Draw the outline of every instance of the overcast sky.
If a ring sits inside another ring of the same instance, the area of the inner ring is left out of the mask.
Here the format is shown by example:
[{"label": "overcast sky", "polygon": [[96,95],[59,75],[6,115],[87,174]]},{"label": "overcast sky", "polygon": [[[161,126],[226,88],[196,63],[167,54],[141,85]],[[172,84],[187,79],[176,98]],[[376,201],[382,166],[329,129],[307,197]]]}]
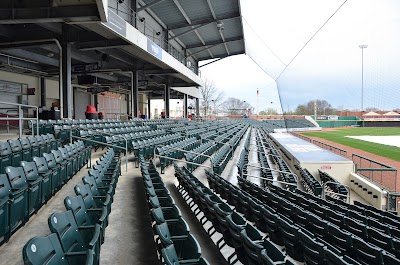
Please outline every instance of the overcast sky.
[{"label": "overcast sky", "polygon": [[226,97],[236,97],[248,101],[256,108],[256,89],[260,89],[259,104],[259,111],[272,107],[276,109],[294,110],[297,105],[316,99],[325,99],[336,108],[361,109],[361,53],[360,44],[367,44],[368,48],[364,50],[364,93],[363,102],[364,108],[371,107],[388,110],[400,107],[400,0],[348,0],[305,47],[301,53],[291,62],[294,57],[319,29],[345,1],[341,0],[322,1],[318,0],[247,0],[241,2],[247,55],[233,56],[201,68],[202,77],[212,80],[218,88],[224,91]]}]

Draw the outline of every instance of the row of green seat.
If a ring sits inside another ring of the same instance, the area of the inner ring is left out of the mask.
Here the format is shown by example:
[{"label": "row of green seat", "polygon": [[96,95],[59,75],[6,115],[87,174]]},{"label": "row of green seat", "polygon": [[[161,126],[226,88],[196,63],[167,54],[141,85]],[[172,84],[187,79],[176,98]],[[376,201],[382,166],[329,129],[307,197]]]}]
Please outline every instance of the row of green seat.
[{"label": "row of green seat", "polygon": [[146,139],[134,141],[132,142],[133,150],[134,153],[136,158],[138,158],[142,155],[146,159],[148,159],[153,158],[155,150],[156,147],[162,145],[167,145],[183,140],[184,138],[181,134],[177,133],[173,134],[170,134],[162,135]]},{"label": "row of green seat", "polygon": [[30,136],[26,138],[12,139],[5,141],[0,141],[0,173],[5,173],[5,167],[10,166],[19,166],[22,160],[27,161],[31,161],[33,156],[41,156],[45,153],[49,153],[53,150],[55,150],[61,146],[61,143],[55,139],[55,137],[51,134],[44,134],[46,135]]},{"label": "row of green seat", "polygon": [[76,196],[68,196],[63,200],[67,211],[63,212],[57,212],[50,215],[48,219],[48,224],[52,234],[45,236],[40,236],[30,239],[24,247],[22,253],[25,264],[38,265],[56,265],[60,264],[71,265],[79,264],[92,265],[96,265],[100,264],[100,252],[101,246],[104,242],[105,229],[108,224],[108,217],[110,213],[112,200],[120,172],[121,157],[115,154],[112,149],[108,149],[106,153],[96,162],[100,169],[93,169],[96,173],[97,178],[94,177],[89,170],[89,176],[82,177],[83,185],[79,184],[74,187]]},{"label": "row of green seat", "polygon": [[221,143],[220,148],[213,158],[211,160],[214,172],[221,174],[232,157],[243,136],[247,130],[249,126],[244,126],[235,131],[236,130],[232,131],[231,132],[227,138],[229,137],[229,140],[225,143],[227,144],[222,144]]},{"label": "row of green seat", "polygon": [[248,159],[250,147],[251,134],[252,134],[253,129],[252,126],[248,134],[248,135],[245,140],[243,148],[239,156],[239,157],[238,161],[236,165],[238,169],[238,174],[243,177],[248,174],[247,165],[249,161]]},{"label": "row of green seat", "polygon": [[300,167],[302,166],[297,165],[297,169],[299,170],[300,174],[301,180],[300,180],[303,185],[303,186],[308,193],[311,193],[317,196],[321,196],[322,192],[322,186],[320,182],[305,168]]},{"label": "row of green seat", "polygon": [[[215,142],[209,141],[203,143],[196,148],[191,151],[196,152],[194,153],[186,153],[185,156],[185,160],[191,163],[187,163],[187,168],[192,172],[201,164],[205,162],[209,157],[210,156],[217,151],[217,145],[213,143]],[[196,164],[191,164],[194,163]]]},{"label": "row of green seat", "polygon": [[268,161],[268,156],[273,156],[272,152],[277,154],[275,147],[269,142],[268,137],[265,136],[265,132],[257,128],[256,133],[256,142],[258,154],[258,159],[261,167],[263,167],[259,170],[261,171],[261,175],[264,179],[263,178],[261,182],[263,187],[264,187],[270,183],[273,179],[272,171],[270,170],[271,166]]},{"label": "row of green seat", "polygon": [[[301,261],[304,251],[304,258],[308,264],[326,264],[320,262],[333,257],[324,250],[328,249],[337,256],[343,255],[342,258],[336,257],[338,263],[333,264],[398,264],[399,260],[394,255],[390,254],[390,249],[387,249],[387,241],[382,240],[382,236],[377,229],[371,227],[369,231],[373,232],[368,243],[360,237],[357,231],[357,223],[353,218],[353,214],[343,218],[346,220],[344,226],[337,226],[337,224],[331,217],[334,212],[328,209],[327,205],[334,205],[324,201],[324,207],[293,192],[274,186],[270,186],[271,191],[267,191],[244,179],[240,178],[239,185],[250,193],[251,200],[248,202],[251,210],[249,214],[253,214],[260,229],[266,231],[274,242],[285,245],[290,256]],[[308,231],[308,237],[312,240],[301,241],[300,231]],[[221,178],[217,177],[213,179],[222,182],[226,182]],[[313,196],[309,193],[301,192],[302,195]],[[229,194],[234,193],[231,189]],[[376,244],[381,240],[379,246]],[[349,259],[350,255],[354,260]],[[286,219],[286,223],[281,221]],[[380,247],[385,247],[386,251]]]},{"label": "row of green seat", "polygon": [[148,166],[143,156],[140,156],[139,160],[148,203],[150,211],[150,215],[153,223],[153,229],[156,240],[157,250],[163,263],[167,265],[192,264],[193,265],[205,265],[210,264],[201,255],[201,249],[196,239],[192,236],[188,225],[182,217],[180,210],[175,204],[169,192],[151,160]]},{"label": "row of green seat", "polygon": [[20,161],[19,166],[6,166],[5,171],[6,174],[0,174],[0,232],[1,244],[8,241],[11,235],[28,221],[30,216],[37,212],[68,180],[85,165],[90,157],[90,149],[86,148],[81,140],[78,142],[61,147],[57,150],[53,150],[49,153],[43,153],[43,156],[34,156],[32,161]]},{"label": "row of green seat", "polygon": [[160,168],[161,166],[160,172],[163,173],[165,168],[172,164],[173,159],[182,159],[186,153],[185,151],[190,151],[194,149],[200,145],[200,141],[198,140],[194,137],[190,137],[177,142],[171,143],[167,145],[157,147],[156,150],[156,154],[163,156],[164,157],[160,157]]},{"label": "row of green seat", "polygon": [[[328,189],[325,195],[327,198],[327,196],[332,197],[335,199],[339,199],[345,201],[347,200],[348,191],[347,191],[346,187],[339,182],[333,177],[326,172],[324,172],[320,170],[318,170],[319,174],[322,184],[326,183],[326,188],[324,189]],[[327,192],[333,192],[332,194]]]},{"label": "row of green seat", "polygon": [[[211,228],[207,230],[211,238],[217,232],[223,236],[216,243],[220,250],[226,245],[235,249],[235,251],[231,256],[227,257],[229,264],[234,264],[238,261],[245,265],[254,264],[293,264],[285,258],[285,254],[268,239],[263,237],[259,231],[244,218],[236,212],[238,209],[234,209],[224,201],[211,190],[204,185],[185,168],[179,168],[175,163],[175,168],[176,176],[179,182],[178,188],[189,205],[196,205],[195,207],[191,206],[195,214],[200,217],[199,213],[204,213],[200,220],[203,227],[207,222],[211,222]],[[252,240],[256,240],[256,244],[252,244]]]}]

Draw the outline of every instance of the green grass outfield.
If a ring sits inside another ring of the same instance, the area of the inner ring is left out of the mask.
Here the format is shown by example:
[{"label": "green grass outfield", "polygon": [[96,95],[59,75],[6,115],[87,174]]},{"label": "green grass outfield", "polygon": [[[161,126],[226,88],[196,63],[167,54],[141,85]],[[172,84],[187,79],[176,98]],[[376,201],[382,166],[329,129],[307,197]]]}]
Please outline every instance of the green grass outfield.
[{"label": "green grass outfield", "polygon": [[358,149],[398,161],[400,161],[400,148],[398,147],[391,146],[374,143],[345,137],[346,136],[381,136],[400,135],[400,128],[343,128],[330,131],[308,132],[304,132],[300,134],[312,137],[317,137]]}]

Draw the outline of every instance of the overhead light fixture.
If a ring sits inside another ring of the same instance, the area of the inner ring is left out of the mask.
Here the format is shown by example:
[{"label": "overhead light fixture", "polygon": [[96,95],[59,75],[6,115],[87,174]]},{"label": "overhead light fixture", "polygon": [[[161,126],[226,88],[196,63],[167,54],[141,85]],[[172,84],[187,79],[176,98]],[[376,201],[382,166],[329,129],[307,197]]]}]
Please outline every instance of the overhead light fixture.
[{"label": "overhead light fixture", "polygon": [[162,33],[159,31],[155,33],[157,34],[156,35],[158,36]]},{"label": "overhead light fixture", "polygon": [[145,20],[145,18],[143,16],[141,19],[140,17],[140,22],[144,22]]},{"label": "overhead light fixture", "polygon": [[217,26],[218,30],[224,30],[224,23],[221,21],[217,21]]}]

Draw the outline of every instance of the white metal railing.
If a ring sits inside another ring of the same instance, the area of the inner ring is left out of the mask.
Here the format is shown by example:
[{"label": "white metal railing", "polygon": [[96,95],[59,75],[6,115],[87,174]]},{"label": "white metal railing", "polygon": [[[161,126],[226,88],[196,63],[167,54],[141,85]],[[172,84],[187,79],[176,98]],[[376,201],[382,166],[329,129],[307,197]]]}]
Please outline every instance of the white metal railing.
[{"label": "white metal railing", "polygon": [[[36,120],[36,125],[37,135],[39,135],[39,120],[38,116],[39,112],[39,107],[37,106],[15,103],[5,102],[1,102],[0,100],[0,104],[9,105],[18,107],[18,118],[12,118],[8,117],[8,114],[6,118],[0,117],[0,120],[13,121],[11,120],[18,121],[19,121],[19,137],[22,137],[23,122],[24,120],[31,121]],[[36,109],[36,118],[24,118],[22,108],[32,108]],[[32,124],[32,134],[34,134],[34,130],[33,121]]]}]

